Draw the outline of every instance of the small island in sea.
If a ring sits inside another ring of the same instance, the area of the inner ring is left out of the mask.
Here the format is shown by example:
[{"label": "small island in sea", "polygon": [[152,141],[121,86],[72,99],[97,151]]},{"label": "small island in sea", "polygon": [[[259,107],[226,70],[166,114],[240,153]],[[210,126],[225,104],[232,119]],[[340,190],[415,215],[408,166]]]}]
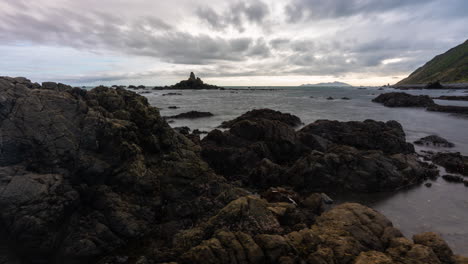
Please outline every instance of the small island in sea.
[{"label": "small island in sea", "polygon": [[303,84],[299,86],[303,87],[352,87],[352,85],[343,82],[335,81],[333,82],[328,82],[313,84]]},{"label": "small island in sea", "polygon": [[158,87],[154,87],[155,90],[159,90],[157,89],[164,90],[168,89],[183,90],[192,90],[211,89],[215,89],[220,90],[224,89],[224,88],[204,83],[200,78],[195,76],[196,75],[192,72],[191,72],[189,77],[187,80],[183,80],[175,84],[170,86]]}]

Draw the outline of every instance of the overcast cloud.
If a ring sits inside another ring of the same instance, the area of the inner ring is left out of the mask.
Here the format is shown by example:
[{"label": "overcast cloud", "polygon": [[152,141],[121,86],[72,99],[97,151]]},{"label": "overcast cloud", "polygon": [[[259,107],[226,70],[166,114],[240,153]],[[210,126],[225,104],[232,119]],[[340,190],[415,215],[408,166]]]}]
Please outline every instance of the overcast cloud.
[{"label": "overcast cloud", "polygon": [[50,0],[27,1],[23,0],[0,0],[0,75],[26,76],[36,81],[61,80],[76,84],[119,83],[139,82],[144,84],[167,85],[187,76],[189,71],[194,71],[207,80],[220,85],[296,85],[306,82],[329,80],[347,81],[356,84],[379,84],[397,81],[433,57],[466,40],[468,36],[467,0],[292,0],[288,1],[260,0],[219,1],[209,0],[197,1],[181,0],[161,1],[139,0],[132,1]]}]

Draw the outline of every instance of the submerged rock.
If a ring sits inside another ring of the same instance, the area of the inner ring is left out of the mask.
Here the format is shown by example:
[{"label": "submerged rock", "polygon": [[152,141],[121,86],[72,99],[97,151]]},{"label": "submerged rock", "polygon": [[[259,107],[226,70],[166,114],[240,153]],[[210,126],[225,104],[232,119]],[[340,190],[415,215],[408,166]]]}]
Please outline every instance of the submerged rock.
[{"label": "submerged rock", "polygon": [[433,100],[429,96],[425,95],[411,95],[406,93],[398,92],[387,93],[381,94],[371,101],[381,103],[388,107],[426,107],[431,106],[435,104]]},{"label": "submerged rock", "polygon": [[208,112],[192,111],[188,111],[190,112],[187,112],[179,114],[173,116],[169,116],[168,118],[177,119],[192,119],[199,118],[215,116],[212,113]]},{"label": "submerged rock", "polygon": [[451,148],[455,146],[454,144],[439,136],[435,135],[431,135],[422,138],[414,142],[414,144],[419,145],[431,146],[440,147]]},{"label": "submerged rock", "polygon": [[462,101],[468,101],[468,96],[439,96],[441,97],[432,98],[434,99],[445,100]]}]

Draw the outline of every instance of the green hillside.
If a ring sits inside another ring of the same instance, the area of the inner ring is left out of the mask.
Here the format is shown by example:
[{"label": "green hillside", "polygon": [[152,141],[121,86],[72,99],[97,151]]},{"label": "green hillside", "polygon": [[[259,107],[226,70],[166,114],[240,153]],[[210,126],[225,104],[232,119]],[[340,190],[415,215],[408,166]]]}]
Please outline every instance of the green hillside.
[{"label": "green hillside", "polygon": [[446,83],[453,83],[468,82],[468,40],[462,44],[449,50],[445,53],[437,56],[415,71],[408,77],[397,83],[397,85],[410,84],[425,84],[430,82],[439,81]]}]

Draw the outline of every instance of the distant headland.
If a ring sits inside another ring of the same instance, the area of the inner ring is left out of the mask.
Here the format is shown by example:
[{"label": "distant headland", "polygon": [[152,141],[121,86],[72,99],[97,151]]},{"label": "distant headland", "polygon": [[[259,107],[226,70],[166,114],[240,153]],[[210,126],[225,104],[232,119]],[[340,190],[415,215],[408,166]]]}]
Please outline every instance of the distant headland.
[{"label": "distant headland", "polygon": [[303,84],[299,86],[303,87],[334,87],[351,87],[352,85],[342,82],[335,81],[335,82],[318,83],[316,84]]}]

